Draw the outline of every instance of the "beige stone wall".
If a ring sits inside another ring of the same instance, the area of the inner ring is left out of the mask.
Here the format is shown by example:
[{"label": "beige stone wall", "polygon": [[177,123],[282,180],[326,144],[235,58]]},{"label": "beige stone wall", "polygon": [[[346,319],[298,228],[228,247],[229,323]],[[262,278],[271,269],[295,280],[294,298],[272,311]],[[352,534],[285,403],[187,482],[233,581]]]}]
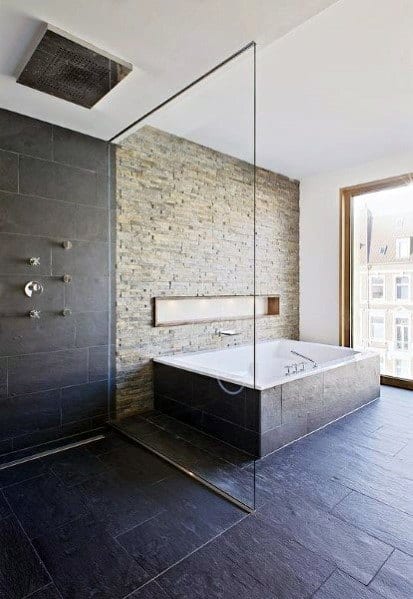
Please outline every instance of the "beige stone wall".
[{"label": "beige stone wall", "polygon": [[[247,163],[150,127],[144,127],[117,149],[117,409],[120,416],[149,409],[153,402],[151,357],[183,351],[192,351],[253,342],[253,320],[245,320],[166,327],[153,327],[152,301],[155,296],[253,294],[254,276],[253,168]],[[299,318],[298,308],[299,294],[298,281],[299,183],[263,169],[258,169],[256,201],[256,292],[260,294],[280,294],[280,316],[268,316],[257,320],[257,338],[264,339],[283,337],[297,339]],[[242,332],[239,336],[224,339],[214,334],[217,328],[232,327]]]}]

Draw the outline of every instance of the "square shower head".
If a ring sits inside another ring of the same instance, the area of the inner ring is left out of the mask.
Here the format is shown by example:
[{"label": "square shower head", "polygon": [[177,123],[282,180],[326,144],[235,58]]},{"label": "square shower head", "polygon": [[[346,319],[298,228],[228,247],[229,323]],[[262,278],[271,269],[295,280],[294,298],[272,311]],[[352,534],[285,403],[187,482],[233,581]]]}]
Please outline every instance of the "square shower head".
[{"label": "square shower head", "polygon": [[29,58],[25,63],[18,77],[16,82],[90,109],[93,106],[131,72],[132,68],[131,64],[110,55],[83,41],[76,38],[57,28],[47,24],[42,29],[39,40]]}]

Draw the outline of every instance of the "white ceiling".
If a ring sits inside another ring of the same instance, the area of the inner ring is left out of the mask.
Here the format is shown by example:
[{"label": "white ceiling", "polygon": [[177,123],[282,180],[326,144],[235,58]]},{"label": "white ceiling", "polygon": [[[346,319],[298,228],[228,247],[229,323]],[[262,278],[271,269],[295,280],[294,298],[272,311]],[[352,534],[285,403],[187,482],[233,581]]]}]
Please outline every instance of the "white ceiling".
[{"label": "white ceiling", "polygon": [[[257,163],[265,167],[296,178],[355,165],[413,149],[413,0],[268,0],[153,0],[142,2],[134,0],[54,0],[0,0],[0,106],[106,139],[114,134],[252,39],[258,42],[257,65]],[[40,20],[47,21],[134,64],[134,73],[90,111],[15,84],[13,72]],[[234,64],[203,82],[146,122],[233,155],[252,161],[252,101],[251,54],[246,54]]]},{"label": "white ceiling", "polygon": [[[0,0],[0,107],[23,113],[107,140],[125,126],[253,39],[263,46],[286,33],[310,17],[332,4],[334,0],[10,0]],[[106,51],[133,63],[134,71],[114,90],[91,110],[80,107],[15,83],[16,68],[30,45],[41,21],[48,22]]]},{"label": "white ceiling", "polygon": [[[413,150],[413,0],[342,0],[266,47],[259,49],[257,56],[257,164],[298,179],[315,174],[341,169]],[[195,91],[188,92],[180,100],[145,122],[246,160],[252,161],[251,57],[245,56],[242,63],[206,81]]]}]

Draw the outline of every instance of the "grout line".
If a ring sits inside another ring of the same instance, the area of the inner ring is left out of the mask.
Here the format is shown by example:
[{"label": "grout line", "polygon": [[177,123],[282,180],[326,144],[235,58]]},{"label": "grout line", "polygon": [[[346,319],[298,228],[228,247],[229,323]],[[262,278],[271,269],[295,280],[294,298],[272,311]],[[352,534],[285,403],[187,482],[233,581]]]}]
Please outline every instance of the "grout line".
[{"label": "grout line", "polygon": [[[50,578],[50,582],[47,584],[54,583],[54,580],[42,559],[41,558],[32,541],[28,535],[21,522],[17,515],[13,509],[11,504],[4,493],[3,494],[5,500],[10,508],[11,514],[16,520],[22,532],[26,538],[30,545],[33,551],[37,557],[41,565],[43,566],[44,570]],[[61,597],[59,590],[58,591]],[[57,589],[57,585],[56,586]]]},{"label": "grout line", "polygon": [[159,573],[151,579],[145,582],[142,586],[135,589],[130,593],[121,599],[126,599],[130,597],[133,593],[145,586],[151,582],[157,582],[157,579],[162,576],[167,572],[194,554],[208,545],[239,524],[247,518],[248,518],[253,514],[245,514],[236,522],[232,524],[210,539],[195,549],[161,572]]},{"label": "grout line", "polygon": [[[119,543],[118,538],[121,536],[130,532],[136,528],[156,518],[160,515],[167,512],[168,511],[166,508],[162,508],[159,512],[150,517],[149,517],[142,521],[129,528],[124,530],[121,532],[114,535],[111,535],[113,539],[115,539]],[[143,490],[142,495],[144,492]]]},{"label": "grout line", "polygon": [[[339,501],[328,509],[328,513],[332,514],[330,515],[335,515],[333,512],[341,503],[353,493],[355,492],[354,490],[340,483],[337,483],[345,489],[349,490],[348,491]],[[338,482],[334,480],[333,482]],[[333,479],[328,479],[331,480]]]},{"label": "grout line", "polygon": [[[389,555],[384,561],[377,571],[373,576],[369,582],[367,586],[368,588],[380,572],[385,565],[389,560],[396,550],[398,548],[393,548],[393,550]],[[401,551],[400,549],[399,551]]]},{"label": "grout line", "polygon": [[32,198],[44,200],[54,202],[61,204],[65,204],[69,206],[79,206],[93,208],[97,209],[106,213],[109,212],[108,208],[99,204],[85,203],[77,201],[73,202],[66,200],[59,199],[54,197],[49,197],[36,194],[31,194],[18,192],[14,191],[4,190],[0,190],[0,193],[12,196],[18,195],[25,198]]},{"label": "grout line", "polygon": [[321,588],[322,587],[330,580],[335,573],[340,571],[338,567],[336,567],[331,574],[327,576],[327,577],[317,588],[311,595],[311,598],[313,598]]}]

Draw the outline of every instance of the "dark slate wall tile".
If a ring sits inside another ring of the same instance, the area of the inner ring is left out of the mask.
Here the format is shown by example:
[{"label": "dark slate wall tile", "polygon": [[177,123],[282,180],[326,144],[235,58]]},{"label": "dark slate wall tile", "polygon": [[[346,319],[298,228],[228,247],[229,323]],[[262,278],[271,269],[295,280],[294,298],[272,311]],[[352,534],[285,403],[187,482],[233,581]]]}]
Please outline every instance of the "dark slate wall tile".
[{"label": "dark slate wall tile", "polygon": [[54,160],[85,169],[100,171],[106,171],[107,167],[107,158],[108,148],[107,143],[101,140],[58,127],[54,127]]},{"label": "dark slate wall tile", "polygon": [[24,194],[42,197],[74,203],[95,205],[97,200],[97,188],[96,173],[56,163],[29,157],[21,157],[20,162],[20,192]]},{"label": "dark slate wall tile", "polygon": [[68,252],[63,248],[56,245],[53,249],[52,257],[53,275],[57,275],[67,273],[74,275],[89,275],[92,273],[95,275],[109,275],[109,264],[108,246],[106,242],[100,242],[74,241],[73,246]]},{"label": "dark slate wall tile", "polygon": [[66,423],[87,418],[106,413],[107,409],[107,381],[96,382],[79,385],[62,389],[62,422]]},{"label": "dark slate wall tile", "polygon": [[35,447],[43,444],[55,442],[65,437],[74,437],[73,440],[77,440],[76,435],[82,435],[93,428],[91,419],[84,420],[57,427],[45,429],[13,438],[13,448],[15,452],[30,447]]},{"label": "dark slate wall tile", "polygon": [[103,380],[108,378],[108,361],[109,347],[107,346],[89,347],[89,381],[96,381]]},{"label": "dark slate wall tile", "polygon": [[76,213],[76,222],[75,226],[76,232],[76,238],[80,240],[101,241],[107,241],[108,237],[108,211],[104,209],[90,206],[78,206]]},{"label": "dark slate wall tile", "polygon": [[[11,356],[16,355],[59,350],[67,348],[73,348],[75,340],[75,324],[73,318],[64,318],[59,314],[53,314],[43,313],[40,319],[32,319],[22,316],[2,318],[2,322],[0,325],[0,356],[2,354]],[[32,307],[32,304],[28,304],[27,311]]]},{"label": "dark slate wall tile", "polygon": [[67,386],[87,382],[88,375],[87,368],[87,350],[83,349],[75,349],[55,352],[25,355],[9,358],[9,394],[14,395]]},{"label": "dark slate wall tile", "polygon": [[43,122],[15,113],[2,109],[0,112],[0,148],[2,149],[47,159],[51,159],[52,155],[52,127],[50,124]]},{"label": "dark slate wall tile", "polygon": [[75,312],[80,312],[103,311],[108,308],[108,278],[104,277],[78,275],[72,279],[72,283],[65,285],[66,304]]},{"label": "dark slate wall tile", "polygon": [[0,189],[5,191],[18,192],[18,155],[0,150]]},{"label": "dark slate wall tile", "polygon": [[0,232],[34,235],[66,239],[70,239],[74,237],[76,232],[75,223],[75,219],[76,207],[66,203],[39,198],[32,198],[15,194],[0,192]]},{"label": "dark slate wall tile", "polygon": [[[107,418],[106,385],[108,370],[104,354],[109,343],[109,247],[107,243],[110,211],[109,166],[114,169],[113,152],[105,142],[0,109],[0,317],[0,354],[9,358],[0,360],[0,401],[6,399],[13,408],[3,422],[2,436],[11,433],[15,436],[0,441],[0,452],[19,451],[40,444],[58,442],[65,436],[84,435],[91,429],[101,427]],[[69,392],[65,391],[64,421],[46,417],[48,412],[39,407],[38,417],[31,420],[35,407],[19,396],[55,389],[59,395],[62,388],[70,387],[73,408],[69,409]],[[23,294],[24,285],[30,280],[39,280],[44,286],[44,294],[29,298]],[[89,395],[80,410],[77,395],[86,395],[83,387],[90,380],[96,383],[93,396]],[[28,313],[33,308],[41,310],[41,320],[29,320]],[[40,267],[31,267],[28,263],[29,257],[40,257]],[[65,305],[73,309],[73,315],[63,319],[61,312]],[[63,284],[62,274],[72,274],[73,284]],[[74,246],[66,251],[61,244],[68,239]],[[91,354],[89,373],[89,347],[97,347]],[[82,387],[78,394],[73,391],[78,384]]]},{"label": "dark slate wall tile", "polygon": [[[29,279],[41,275],[51,275],[51,251],[53,244],[50,240],[37,237],[0,233],[0,274],[16,274],[23,273],[27,275]],[[28,259],[32,257],[36,257],[40,258],[40,265],[35,267],[30,265]]]},{"label": "dark slate wall tile", "polygon": [[108,345],[108,323],[109,313],[106,311],[102,312],[96,312],[78,313],[74,315],[75,327],[75,343],[76,347],[83,347],[104,345]]},{"label": "dark slate wall tile", "polygon": [[6,439],[29,432],[33,432],[42,429],[59,426],[61,417],[60,412],[60,390],[50,391],[17,396],[4,399],[0,401],[0,439]]},{"label": "dark slate wall tile", "polygon": [[[44,288],[43,293],[29,298],[24,292],[25,284],[32,279],[24,275],[8,275],[4,276],[0,275],[0,312],[8,314],[21,315],[28,313],[33,307],[49,312],[58,313],[62,310],[64,303],[64,286],[61,281],[42,276],[33,276],[33,280],[40,282]],[[27,328],[27,335],[31,329]],[[28,318],[26,322],[30,323]]]}]

